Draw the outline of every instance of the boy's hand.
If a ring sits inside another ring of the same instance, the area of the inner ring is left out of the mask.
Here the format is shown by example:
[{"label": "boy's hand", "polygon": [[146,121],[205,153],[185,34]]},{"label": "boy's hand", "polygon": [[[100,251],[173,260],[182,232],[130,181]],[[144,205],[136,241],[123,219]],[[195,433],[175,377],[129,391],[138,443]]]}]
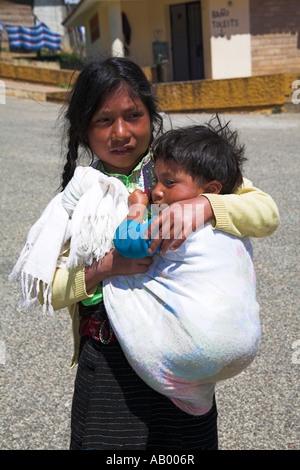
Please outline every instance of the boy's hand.
[{"label": "boy's hand", "polygon": [[128,199],[129,213],[128,211],[127,219],[135,219],[137,222],[142,223],[145,210],[149,202],[150,191],[143,191],[139,189],[138,189],[129,195]]},{"label": "boy's hand", "polygon": [[128,203],[129,207],[136,204],[141,204],[145,206],[147,206],[149,202],[150,194],[150,192],[146,190],[147,191],[143,191],[139,189],[138,189],[129,195],[128,199]]}]

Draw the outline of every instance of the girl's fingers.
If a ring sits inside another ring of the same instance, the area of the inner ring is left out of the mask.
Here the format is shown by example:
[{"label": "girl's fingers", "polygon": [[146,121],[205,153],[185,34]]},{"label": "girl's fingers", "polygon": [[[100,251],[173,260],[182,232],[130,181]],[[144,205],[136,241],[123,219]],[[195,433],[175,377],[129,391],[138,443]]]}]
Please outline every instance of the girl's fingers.
[{"label": "girl's fingers", "polygon": [[174,241],[176,238],[181,237],[182,231],[182,224],[175,224],[175,215],[173,211],[162,212],[154,221],[153,225],[149,226],[149,234],[152,239],[152,243],[150,244],[148,252],[151,254],[155,252],[160,245],[159,253],[164,254]]},{"label": "girl's fingers", "polygon": [[203,215],[203,205],[197,201],[198,204],[182,202],[175,203],[163,210],[157,217],[153,219],[147,230],[145,235],[146,239],[153,239],[149,247],[149,254],[154,253],[161,243],[161,246],[159,252],[163,255],[172,244],[172,250],[179,248],[190,234],[198,228],[203,225],[204,220]]}]

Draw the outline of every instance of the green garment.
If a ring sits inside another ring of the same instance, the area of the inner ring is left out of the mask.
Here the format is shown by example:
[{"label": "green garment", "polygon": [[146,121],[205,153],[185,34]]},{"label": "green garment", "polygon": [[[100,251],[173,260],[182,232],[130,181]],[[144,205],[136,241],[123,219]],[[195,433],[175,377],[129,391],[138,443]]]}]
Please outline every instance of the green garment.
[{"label": "green garment", "polygon": [[[145,156],[132,171],[130,175],[126,175],[114,173],[108,173],[105,169],[104,165],[101,160],[98,161],[95,168],[109,176],[115,177],[124,183],[125,186],[129,193],[133,192],[136,189],[140,189],[144,190],[147,189],[151,190],[153,185],[153,165],[151,160],[150,151]],[[100,283],[93,297],[82,301],[82,304],[86,306],[94,305],[99,303],[103,300],[102,283]]]}]

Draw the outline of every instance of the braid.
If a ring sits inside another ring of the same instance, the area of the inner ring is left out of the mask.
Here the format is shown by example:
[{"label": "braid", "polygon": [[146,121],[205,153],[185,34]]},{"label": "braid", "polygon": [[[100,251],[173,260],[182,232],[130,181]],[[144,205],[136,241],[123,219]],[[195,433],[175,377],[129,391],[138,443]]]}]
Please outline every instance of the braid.
[{"label": "braid", "polygon": [[79,141],[76,129],[74,129],[74,126],[70,125],[69,132],[68,151],[66,157],[67,160],[64,166],[62,177],[62,182],[61,186],[63,190],[71,179],[75,171],[76,167],[76,162],[78,158]]}]

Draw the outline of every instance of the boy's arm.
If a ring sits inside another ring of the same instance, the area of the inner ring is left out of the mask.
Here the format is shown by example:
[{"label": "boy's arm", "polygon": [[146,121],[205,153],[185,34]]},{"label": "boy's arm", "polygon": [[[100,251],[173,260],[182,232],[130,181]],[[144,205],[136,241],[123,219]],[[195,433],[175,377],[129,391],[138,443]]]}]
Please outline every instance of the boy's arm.
[{"label": "boy's arm", "polygon": [[139,224],[143,224],[144,213],[149,202],[149,191],[142,191],[138,189],[129,194],[128,201],[129,211],[125,220],[132,220],[132,219],[136,220]]},{"label": "boy's arm", "polygon": [[114,246],[118,253],[125,258],[131,258],[135,259],[150,256],[148,252],[150,244],[153,240],[145,240],[144,235],[145,231],[147,230],[148,226],[151,221],[141,224],[134,218],[132,219],[128,218],[123,221],[117,229],[114,236]]}]

